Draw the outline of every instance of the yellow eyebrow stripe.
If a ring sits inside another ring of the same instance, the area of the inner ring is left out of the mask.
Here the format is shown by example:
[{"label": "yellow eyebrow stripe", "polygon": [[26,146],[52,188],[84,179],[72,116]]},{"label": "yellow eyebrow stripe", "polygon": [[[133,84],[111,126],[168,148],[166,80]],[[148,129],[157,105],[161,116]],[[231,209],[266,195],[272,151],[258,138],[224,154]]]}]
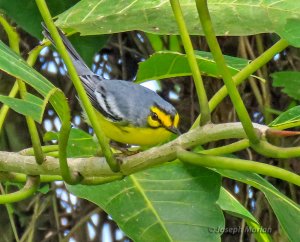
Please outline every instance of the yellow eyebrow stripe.
[{"label": "yellow eyebrow stripe", "polygon": [[151,106],[151,111],[155,113],[156,113],[162,124],[162,126],[167,127],[171,127],[173,123],[172,122],[171,116],[167,114],[163,111],[161,110],[157,107],[153,106],[152,108]]}]

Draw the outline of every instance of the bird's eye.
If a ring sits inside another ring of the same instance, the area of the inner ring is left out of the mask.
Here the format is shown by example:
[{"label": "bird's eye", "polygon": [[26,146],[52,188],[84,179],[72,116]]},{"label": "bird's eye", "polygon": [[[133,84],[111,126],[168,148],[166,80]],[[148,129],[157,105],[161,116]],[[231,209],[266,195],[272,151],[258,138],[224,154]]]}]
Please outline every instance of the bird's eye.
[{"label": "bird's eye", "polygon": [[152,120],[159,121],[158,115],[154,112],[152,112],[151,115]]}]

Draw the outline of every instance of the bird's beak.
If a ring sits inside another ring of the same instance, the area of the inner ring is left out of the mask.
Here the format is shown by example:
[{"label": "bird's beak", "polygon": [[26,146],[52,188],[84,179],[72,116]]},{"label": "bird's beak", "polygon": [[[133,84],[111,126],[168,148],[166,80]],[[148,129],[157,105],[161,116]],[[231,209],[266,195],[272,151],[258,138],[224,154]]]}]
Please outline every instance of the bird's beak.
[{"label": "bird's beak", "polygon": [[166,127],[166,129],[175,134],[180,135],[181,135],[181,133],[177,127],[171,126],[170,127]]}]

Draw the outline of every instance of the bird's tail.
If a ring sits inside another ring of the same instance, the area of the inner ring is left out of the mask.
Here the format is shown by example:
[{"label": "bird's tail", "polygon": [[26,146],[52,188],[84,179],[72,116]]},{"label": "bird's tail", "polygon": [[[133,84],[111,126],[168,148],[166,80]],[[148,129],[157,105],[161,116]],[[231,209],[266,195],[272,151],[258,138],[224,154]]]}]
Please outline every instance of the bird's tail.
[{"label": "bird's tail", "polygon": [[[95,88],[96,83],[95,80],[100,80],[100,78],[99,77],[95,78],[95,74],[91,71],[80,56],[72,45],[71,43],[64,34],[58,27],[57,29],[63,42],[76,69],[78,75],[79,75],[80,79],[82,82],[88,96],[91,102],[95,107],[98,106],[97,98],[96,98],[94,94]],[[49,31],[45,25],[46,24],[42,23],[44,37],[45,37],[50,40],[51,43],[55,46],[54,42],[51,36]]]},{"label": "bird's tail", "polygon": [[[70,56],[78,75],[81,76],[88,75],[92,75],[94,74],[88,67],[78,53],[64,34],[58,27],[57,29],[64,44]],[[49,31],[45,25],[46,24],[42,23],[44,37],[45,37],[50,40],[51,43],[55,46],[53,39]]]}]

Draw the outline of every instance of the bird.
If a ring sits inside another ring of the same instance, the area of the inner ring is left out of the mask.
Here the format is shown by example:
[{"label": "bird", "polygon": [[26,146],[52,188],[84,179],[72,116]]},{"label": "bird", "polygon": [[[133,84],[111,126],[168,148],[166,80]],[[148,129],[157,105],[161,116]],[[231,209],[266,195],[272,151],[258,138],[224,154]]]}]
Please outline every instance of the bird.
[{"label": "bird", "polygon": [[[63,42],[92,105],[96,113],[97,119],[106,137],[117,142],[129,145],[146,146],[154,146],[168,141],[173,134],[180,135],[178,127],[180,117],[177,111],[173,105],[162,98],[155,92],[141,85],[132,82],[121,80],[111,80],[105,79],[94,73],[86,64],[62,31],[57,27],[58,31]],[[44,37],[48,39],[55,46],[54,42],[46,26],[42,22]],[[83,110],[83,115],[86,122],[90,125],[89,119]]]}]

